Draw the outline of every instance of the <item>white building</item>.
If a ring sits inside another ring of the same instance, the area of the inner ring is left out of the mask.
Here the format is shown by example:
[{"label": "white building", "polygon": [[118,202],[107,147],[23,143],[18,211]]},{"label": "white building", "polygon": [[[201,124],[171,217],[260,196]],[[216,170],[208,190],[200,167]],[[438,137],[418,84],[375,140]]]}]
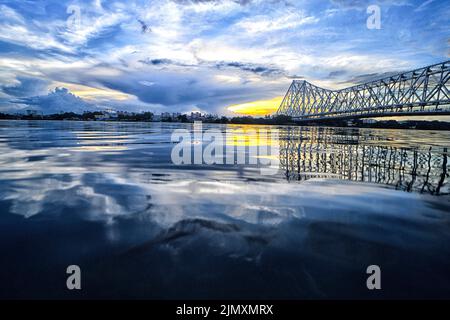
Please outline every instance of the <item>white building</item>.
[{"label": "white building", "polygon": [[370,119],[371,118],[367,119],[362,119],[362,123],[365,124],[373,124],[377,122],[375,119]]}]

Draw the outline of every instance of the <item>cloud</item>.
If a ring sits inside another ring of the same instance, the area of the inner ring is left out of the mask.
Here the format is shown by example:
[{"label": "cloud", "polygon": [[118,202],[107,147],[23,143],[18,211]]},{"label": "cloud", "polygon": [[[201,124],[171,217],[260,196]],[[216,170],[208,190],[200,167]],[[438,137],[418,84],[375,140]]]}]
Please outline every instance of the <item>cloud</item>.
[{"label": "cloud", "polygon": [[144,64],[157,65],[163,65],[176,64],[171,59],[167,59],[163,58],[164,59],[152,59],[140,60],[138,61]]},{"label": "cloud", "polygon": [[27,108],[40,111],[45,114],[52,114],[62,112],[68,112],[70,111],[78,113],[82,113],[85,111],[91,111],[97,108],[95,107],[96,106],[86,102],[82,99],[69,92],[69,90],[65,88],[55,88],[53,91],[44,96],[37,96],[25,98],[21,98],[11,101],[14,103],[21,104],[27,106]]},{"label": "cloud", "polygon": [[[97,11],[91,12],[82,11],[81,7],[79,7],[81,12],[79,17],[74,17],[74,19],[79,19],[78,24],[68,25],[65,20],[65,24],[56,29],[58,39],[62,42],[72,46],[76,46],[77,47],[85,45],[94,39],[101,37],[106,33],[106,34],[121,24],[132,19],[129,15],[120,11],[101,12],[100,15]],[[86,9],[84,5],[83,9]]]},{"label": "cloud", "polygon": [[14,22],[22,24],[26,23],[25,22],[24,18],[21,15],[11,8],[5,5],[0,5],[0,16],[5,21]]},{"label": "cloud", "polygon": [[393,76],[398,74],[400,72],[386,72],[382,73],[374,73],[358,75],[340,82],[338,83],[345,84],[349,84],[347,83],[356,84],[360,84],[373,81],[379,80],[384,78]]},{"label": "cloud", "polygon": [[[15,1],[5,0],[0,5],[0,101],[2,108],[12,101],[18,106],[57,110],[62,108],[62,104],[81,110],[85,107],[107,105],[121,109],[136,106],[143,109],[187,111],[197,109],[208,112],[227,113],[226,107],[251,101],[269,100],[284,94],[293,78],[302,78],[321,86],[331,88],[358,83],[393,72],[407,70],[448,59],[448,2],[422,1],[424,10],[418,13],[413,10],[421,5],[407,5],[407,0],[385,0],[377,1],[383,8],[382,29],[374,31],[366,28],[366,7],[373,2],[359,0],[307,1],[265,1],[187,0],[169,1],[163,0],[122,2],[117,0],[105,1],[79,0],[75,2],[60,0]],[[68,10],[69,5],[78,5],[81,13],[80,29],[69,28],[67,19],[75,12]],[[46,90],[50,85],[68,88],[68,92],[54,91],[46,96]],[[415,37],[401,37],[397,35],[404,30]],[[74,86],[83,86],[83,90],[78,89]]]},{"label": "cloud", "polygon": [[141,24],[141,32],[143,33],[147,33],[151,32],[151,28],[143,21],[139,19],[136,20]]},{"label": "cloud", "polygon": [[27,19],[13,9],[4,5],[0,6],[0,28],[2,31],[0,34],[0,40],[38,50],[47,49],[52,49],[67,53],[72,52],[74,49],[60,42],[51,35],[47,30],[43,31],[39,26],[40,23],[28,22]]},{"label": "cloud", "polygon": [[226,2],[232,2],[241,5],[246,5],[252,2],[252,0],[172,0],[172,1],[183,5],[190,4],[188,5],[195,4],[202,4],[209,3],[216,4]]},{"label": "cloud", "polygon": [[373,0],[331,0],[331,2],[339,7],[346,9],[352,9],[365,10],[369,5],[376,4],[383,6],[396,6],[411,5],[408,0],[377,0],[375,4]]},{"label": "cloud", "polygon": [[7,94],[11,96],[18,97],[27,97],[41,94],[46,91],[50,83],[48,80],[23,76],[19,76],[17,79],[18,83],[14,85],[1,86],[2,91]]},{"label": "cloud", "polygon": [[331,4],[332,3],[340,7],[347,8],[358,8],[367,7],[370,3],[370,1],[368,0],[331,0]]},{"label": "cloud", "polygon": [[274,16],[261,15],[248,18],[242,20],[237,23],[236,27],[240,28],[249,33],[262,33],[271,32],[288,29],[291,30],[300,26],[317,23],[319,20],[319,18],[312,16],[307,16],[304,12],[293,9],[288,11],[280,11]]},{"label": "cloud", "polygon": [[147,65],[161,66],[168,65],[177,66],[181,66],[183,67],[194,66],[180,62],[175,61],[171,59],[163,58],[158,58],[154,59],[146,58],[148,59],[140,60],[139,61],[139,62]]},{"label": "cloud", "polygon": [[280,69],[275,67],[271,67],[262,65],[258,65],[249,63],[233,62],[228,62],[220,61],[222,62],[217,62],[215,65],[217,69],[230,68],[236,68],[245,71],[251,72],[257,74],[266,76],[271,75],[283,75],[284,71]]},{"label": "cloud", "polygon": [[184,63],[175,61],[171,59],[164,58],[152,59],[148,58],[144,60],[139,60],[139,62],[147,65],[160,66],[169,66],[192,67],[199,67],[214,68],[218,70],[231,69],[237,69],[245,72],[249,72],[260,75],[264,76],[277,75],[281,75],[285,74],[285,71],[281,69],[274,66],[270,66],[234,61],[229,62],[225,61],[207,61],[199,59],[198,63],[197,65]]},{"label": "cloud", "polygon": [[425,1],[424,1],[421,5],[417,7],[414,11],[417,12],[428,9],[426,7],[435,1],[436,0],[427,0]]},{"label": "cloud", "polygon": [[331,71],[328,76],[330,78],[335,78],[343,76],[347,74],[347,71],[345,70],[337,70],[335,71]]}]

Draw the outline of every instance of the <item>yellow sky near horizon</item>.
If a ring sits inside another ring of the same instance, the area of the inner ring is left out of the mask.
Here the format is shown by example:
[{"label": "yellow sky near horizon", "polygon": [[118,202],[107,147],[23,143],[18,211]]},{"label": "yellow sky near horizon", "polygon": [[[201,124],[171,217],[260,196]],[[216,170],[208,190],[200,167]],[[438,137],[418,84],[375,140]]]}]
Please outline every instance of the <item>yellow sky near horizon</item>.
[{"label": "yellow sky near horizon", "polygon": [[[227,110],[242,116],[242,115],[249,116],[263,116],[267,115],[272,114],[277,111],[278,108],[283,100],[283,96],[279,96],[272,99],[260,100],[239,104],[232,105],[227,107]],[[375,120],[380,121],[392,120],[401,121],[406,121],[410,120],[415,121],[431,121],[435,120],[442,121],[450,121],[450,116],[424,116],[422,115],[418,116],[410,115],[405,116],[400,116],[384,117],[374,118]]]},{"label": "yellow sky near horizon", "polygon": [[227,107],[227,110],[240,115],[261,116],[267,115],[276,112],[282,101],[283,96],[279,96],[271,99],[261,100],[232,105]]},{"label": "yellow sky near horizon", "polygon": [[131,95],[118,91],[112,89],[104,88],[97,88],[89,86],[77,84],[61,82],[53,83],[51,87],[55,87],[55,86],[68,88],[70,92],[79,97],[88,100],[94,100],[111,99],[115,100],[122,101],[128,100],[133,98]]}]

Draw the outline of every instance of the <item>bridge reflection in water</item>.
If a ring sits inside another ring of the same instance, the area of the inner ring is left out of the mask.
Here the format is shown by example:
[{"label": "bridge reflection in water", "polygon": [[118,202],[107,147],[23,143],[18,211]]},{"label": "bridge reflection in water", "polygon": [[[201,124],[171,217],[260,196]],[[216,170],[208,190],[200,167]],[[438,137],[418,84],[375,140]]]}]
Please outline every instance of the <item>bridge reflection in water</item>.
[{"label": "bridge reflection in water", "polygon": [[450,190],[448,182],[449,173],[448,148],[441,146],[428,146],[423,149],[420,145],[414,146],[403,146],[377,134],[363,135],[354,130],[340,130],[332,128],[292,127],[280,131],[280,167],[284,172],[288,180],[306,180],[314,178],[340,179],[381,184],[391,186],[397,189],[412,192],[428,193],[434,195],[450,195]]}]

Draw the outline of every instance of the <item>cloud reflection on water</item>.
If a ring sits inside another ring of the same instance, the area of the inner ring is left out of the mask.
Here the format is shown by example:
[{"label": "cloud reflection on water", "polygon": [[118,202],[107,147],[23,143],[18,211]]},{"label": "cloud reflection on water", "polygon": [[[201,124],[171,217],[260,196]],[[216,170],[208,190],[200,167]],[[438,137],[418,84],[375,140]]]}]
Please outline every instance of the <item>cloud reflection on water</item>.
[{"label": "cloud reflection on water", "polygon": [[[327,265],[343,277],[373,261],[378,261],[397,274],[407,260],[416,259],[418,264],[405,277],[415,277],[428,267],[436,271],[428,277],[450,284],[450,279],[443,270],[450,266],[450,251],[443,243],[450,241],[450,203],[448,195],[433,196],[415,187],[405,191],[395,190],[395,185],[385,179],[359,180],[343,168],[354,162],[354,156],[360,155],[358,147],[373,148],[391,147],[388,151],[427,157],[431,146],[435,165],[419,162],[415,171],[417,182],[428,173],[429,181],[441,177],[443,147],[450,145],[449,133],[408,132],[409,141],[402,130],[386,138],[383,130],[327,129],[305,128],[295,134],[280,135],[280,144],[294,142],[294,150],[300,146],[311,152],[305,153],[299,165],[292,161],[275,176],[260,176],[258,168],[253,166],[175,166],[170,163],[170,132],[178,125],[77,123],[45,122],[0,122],[0,180],[0,220],[17,232],[7,238],[10,243],[21,243],[22,247],[0,246],[10,258],[11,266],[27,260],[24,248],[47,247],[49,263],[76,259],[89,261],[90,268],[113,270],[98,279],[120,278],[118,270],[128,270],[127,281],[144,272],[149,282],[149,287],[122,287],[120,292],[143,297],[201,297],[205,294],[221,297],[209,283],[220,282],[231,297],[337,297],[336,289],[343,285],[337,278],[329,279]],[[427,287],[425,278],[415,284],[425,292],[450,295],[445,286],[438,290]],[[197,292],[178,287],[178,296],[171,289],[177,281],[191,285],[200,283]],[[89,294],[99,297],[109,297],[106,287],[92,279],[100,291]],[[349,284],[351,295],[361,293],[354,276]],[[411,181],[412,173],[404,162],[402,172],[404,181]],[[238,294],[234,290],[246,281],[252,290]],[[370,170],[381,163],[369,161],[356,168]],[[166,283],[162,280],[164,267],[175,272]],[[391,294],[395,296],[405,296],[400,283]],[[448,190],[448,177],[444,175],[441,190]],[[388,165],[385,174],[398,171],[399,167]],[[54,232],[40,232],[41,221]],[[31,228],[36,235],[25,237],[24,228]],[[293,178],[302,168],[308,168],[308,172],[300,172],[300,182]],[[345,155],[347,160],[332,162],[340,155]],[[59,257],[56,253],[68,248],[73,248]],[[71,240],[66,234],[74,233],[80,235]],[[242,268],[233,274],[236,280],[230,281],[234,268]],[[289,128],[281,127],[281,133],[289,133]],[[108,256],[109,249],[120,257]],[[103,262],[88,258],[90,253]],[[205,282],[204,275],[209,273],[210,281]],[[261,281],[266,281],[270,287],[264,287]],[[89,232],[86,223],[95,230]]]}]

